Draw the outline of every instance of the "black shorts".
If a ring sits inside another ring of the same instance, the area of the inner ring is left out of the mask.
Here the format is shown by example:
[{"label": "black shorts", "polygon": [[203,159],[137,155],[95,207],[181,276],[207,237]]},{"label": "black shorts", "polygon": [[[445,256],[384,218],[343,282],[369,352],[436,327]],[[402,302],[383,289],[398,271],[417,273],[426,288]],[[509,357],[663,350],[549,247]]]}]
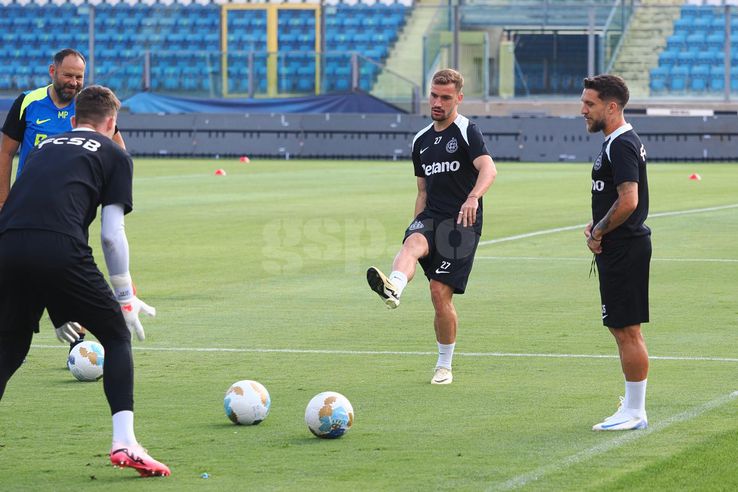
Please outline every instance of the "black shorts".
[{"label": "black shorts", "polygon": [[604,241],[602,245],[602,253],[596,256],[599,280],[602,309],[602,320],[604,325],[610,328],[619,328],[649,322],[649,302],[648,293],[650,258],[652,249],[649,235],[629,239]]},{"label": "black shorts", "polygon": [[40,318],[46,308],[55,328],[69,321],[77,321],[100,339],[102,335],[131,338],[120,309],[108,284],[94,262],[91,249],[70,236],[47,231],[33,230],[11,230],[0,235],[0,331],[29,330],[38,332]]},{"label": "black shorts", "polygon": [[425,237],[429,246],[429,254],[419,260],[426,277],[430,280],[435,280],[452,287],[455,294],[464,294],[473,263],[480,236],[473,227],[465,227],[456,224],[456,218],[436,218],[425,212],[421,212],[406,230],[403,242],[412,234],[419,233]]}]

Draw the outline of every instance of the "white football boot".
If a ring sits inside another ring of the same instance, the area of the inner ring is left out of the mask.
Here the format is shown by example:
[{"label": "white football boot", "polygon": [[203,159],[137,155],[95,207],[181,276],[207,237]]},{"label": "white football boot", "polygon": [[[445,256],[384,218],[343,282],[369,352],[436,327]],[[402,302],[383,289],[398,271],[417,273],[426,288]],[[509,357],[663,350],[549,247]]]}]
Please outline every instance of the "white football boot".
[{"label": "white football boot", "polygon": [[647,417],[645,411],[640,412],[630,409],[623,408],[623,400],[621,396],[620,405],[616,413],[608,417],[603,421],[593,426],[592,430],[597,431],[614,431],[629,430],[646,429],[648,426]]},{"label": "white football boot", "polygon": [[367,271],[367,280],[370,288],[382,298],[387,308],[394,309],[399,306],[400,300],[395,286],[381,271],[374,267],[370,267]]},{"label": "white football boot", "polygon": [[434,375],[431,381],[431,384],[443,385],[446,384],[451,384],[453,380],[452,372],[451,369],[443,367],[436,367]]}]

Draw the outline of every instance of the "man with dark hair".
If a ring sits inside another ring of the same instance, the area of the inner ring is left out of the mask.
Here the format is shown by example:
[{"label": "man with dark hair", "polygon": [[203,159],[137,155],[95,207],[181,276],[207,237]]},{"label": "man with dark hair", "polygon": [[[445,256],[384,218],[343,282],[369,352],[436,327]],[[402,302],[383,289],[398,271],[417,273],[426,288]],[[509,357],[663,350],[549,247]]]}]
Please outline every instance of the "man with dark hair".
[{"label": "man with dark hair", "polygon": [[602,131],[605,136],[605,141],[592,169],[592,220],[584,229],[588,248],[594,253],[599,279],[603,323],[613,335],[617,344],[625,380],[625,396],[616,413],[592,427],[597,431],[644,429],[648,425],[645,404],[647,379],[649,364],[647,348],[641,332],[641,323],[649,322],[648,282],[651,253],[650,229],[644,224],[647,217],[649,200],[646,167],[646,151],[637,134],[624,118],[624,107],[629,97],[628,89],[622,78],[612,75],[600,75],[584,79],[581,113],[585,119],[588,131],[594,133]]},{"label": "man with dark hair", "polygon": [[[73,130],[44,140],[28,154],[24,170],[17,179],[0,214],[0,399],[8,381],[19,367],[29,350],[34,332],[38,332],[42,311],[47,310],[60,341],[73,342],[77,337],[77,323],[87,325],[105,349],[103,386],[112,413],[113,441],[110,458],[114,466],[133,467],[143,476],[165,476],[170,474],[168,467],[150,457],[136,440],[133,423],[133,364],[131,346],[131,332],[143,341],[144,333],[138,313],[154,316],[155,310],[136,297],[129,272],[129,250],[124,228],[124,215],[132,210],[132,160],[125,150],[111,141],[115,129],[119,102],[110,89],[92,85],[77,95],[76,115],[72,117]],[[89,227],[95,216],[101,205],[101,241],[113,291],[97,267],[88,243]]]},{"label": "man with dark hair", "polygon": [[438,358],[431,384],[448,384],[452,383],[452,361],[456,338],[458,319],[452,296],[464,293],[481,233],[483,216],[482,197],[496,179],[496,167],[487,149],[481,132],[476,125],[458,113],[457,109],[463,98],[463,77],[456,70],[444,69],[433,74],[429,102],[433,122],[416,134],[411,148],[418,190],[415,202],[414,219],[406,231],[401,249],[394,260],[391,274],[386,276],[374,266],[367,270],[367,280],[372,290],[378,294],[388,308],[397,308],[402,292],[415,273],[416,263],[420,263],[429,282],[431,297],[435,312],[434,325],[438,349]]},{"label": "man with dark hair", "polygon": [[[22,172],[27,156],[32,149],[47,137],[72,130],[71,119],[75,112],[75,97],[82,90],[86,65],[84,56],[74,49],[68,48],[55,53],[53,63],[48,67],[52,83],[47,86],[24,92],[14,102],[6,118],[2,131],[2,141],[0,145],[0,210],[9,194],[13,158],[20,147],[20,152],[16,176]],[[113,140],[125,149],[125,145],[117,128]],[[84,330],[81,326],[79,342],[84,338]]]}]

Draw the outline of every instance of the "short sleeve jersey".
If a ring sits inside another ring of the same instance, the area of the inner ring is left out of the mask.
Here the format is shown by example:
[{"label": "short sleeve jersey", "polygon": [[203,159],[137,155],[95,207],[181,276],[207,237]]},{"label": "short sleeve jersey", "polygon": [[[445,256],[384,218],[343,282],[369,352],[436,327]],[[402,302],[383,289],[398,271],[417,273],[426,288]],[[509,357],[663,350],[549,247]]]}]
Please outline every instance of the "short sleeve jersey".
[{"label": "short sleeve jersey", "polygon": [[17,179],[0,214],[0,234],[10,229],[25,229],[46,230],[69,235],[87,243],[89,226],[96,217],[97,207],[118,203],[123,205],[125,214],[132,210],[132,182],[133,164],[130,155],[110,139],[94,131],[77,130],[45,139],[28,156],[24,171]]},{"label": "short sleeve jersey", "polygon": [[36,145],[49,136],[60,134],[72,130],[71,119],[75,111],[74,100],[61,109],[57,107],[49,95],[50,85],[23,93],[15,100],[6,118],[2,131],[11,138],[21,143],[17,175],[21,173],[29,153]]},{"label": "short sleeve jersey", "polygon": [[649,203],[648,185],[646,167],[646,151],[640,139],[630,124],[625,124],[617,129],[606,138],[601,151],[593,165],[591,176],[592,180],[592,211],[593,223],[597,224],[607,213],[618,198],[617,186],[625,182],[638,182],[638,204],[635,210],[624,223],[606,235],[606,239],[626,239],[650,234],[650,230],[644,223],[648,215]]},{"label": "short sleeve jersey", "polygon": [[[425,178],[427,195],[425,211],[440,218],[455,218],[476,183],[478,172],[473,163],[475,159],[483,155],[489,155],[482,133],[476,125],[464,116],[458,115],[454,122],[441,132],[437,132],[431,124],[416,134],[412,146],[412,157],[416,176]],[[481,234],[483,210],[482,201],[480,197],[475,227],[476,232]]]}]

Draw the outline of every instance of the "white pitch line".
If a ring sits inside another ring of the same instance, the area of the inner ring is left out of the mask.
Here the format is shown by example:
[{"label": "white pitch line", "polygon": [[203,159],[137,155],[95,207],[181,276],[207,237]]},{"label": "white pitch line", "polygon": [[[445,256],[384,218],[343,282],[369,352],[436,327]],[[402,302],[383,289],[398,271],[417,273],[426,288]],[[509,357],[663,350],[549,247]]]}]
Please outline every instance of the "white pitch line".
[{"label": "white pitch line", "polygon": [[530,472],[520,475],[500,484],[491,487],[491,490],[509,490],[523,487],[552,473],[588,460],[629,443],[665,429],[673,425],[694,419],[709,411],[731,402],[738,396],[737,390],[692,408],[651,425],[646,430],[627,431],[610,440],[562,459],[556,462],[548,464]]},{"label": "white pitch line", "polygon": [[[523,256],[476,256],[474,260],[509,260],[532,261],[566,261],[589,262],[591,261],[591,257],[545,257]],[[652,258],[652,261],[673,262],[693,262],[716,263],[738,263],[738,259],[722,258]]]},{"label": "white pitch line", "polygon": [[[438,352],[424,351],[385,351],[351,350],[311,349],[265,348],[230,348],[208,347],[150,347],[134,346],[133,349],[137,351],[182,352],[190,352],[201,353],[205,352],[226,353],[269,353],[302,354],[349,355],[383,356],[388,355],[413,356],[435,356]],[[521,353],[486,352],[455,352],[454,356],[467,357],[528,358],[561,358],[584,359],[618,359],[619,355],[587,354]],[[649,360],[690,361],[738,362],[738,358],[689,356],[649,356]],[[31,348],[46,349],[59,349],[63,345],[40,345],[34,344]]]},{"label": "white pitch line", "polygon": [[511,236],[491,240],[481,241],[479,242],[478,246],[482,246],[517,240],[541,235],[545,235],[554,233],[584,228],[587,224],[578,224],[578,225],[555,228],[537,231]]},{"label": "white pitch line", "polygon": [[665,212],[654,213],[647,216],[650,218],[692,214],[695,213],[699,213],[717,211],[734,208],[738,208],[738,204],[730,204],[728,205],[717,206],[695,209],[691,209],[679,211]]},{"label": "white pitch line", "polygon": [[[516,235],[490,240],[480,241],[478,246],[483,246],[532,237],[583,228],[587,225],[585,224],[577,224],[579,225],[568,226],[537,231]],[[653,213],[648,215],[648,219],[653,218],[683,215],[716,211],[734,208],[738,208],[738,204],[731,204],[727,205],[677,211]]]}]

